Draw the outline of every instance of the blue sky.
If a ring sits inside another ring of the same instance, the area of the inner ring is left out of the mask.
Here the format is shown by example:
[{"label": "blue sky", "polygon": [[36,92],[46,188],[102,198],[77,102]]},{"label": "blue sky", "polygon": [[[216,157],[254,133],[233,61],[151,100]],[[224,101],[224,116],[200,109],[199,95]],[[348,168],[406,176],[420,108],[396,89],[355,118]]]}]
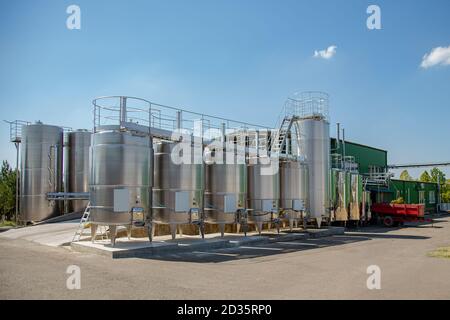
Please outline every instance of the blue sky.
[{"label": "blue sky", "polygon": [[[61,1],[53,0],[0,0],[0,85],[1,119],[23,119],[79,128],[92,128],[92,98],[104,95],[131,95],[204,113],[273,126],[287,96],[299,90],[320,90],[330,93],[331,130],[334,134],[336,121],[344,125],[348,139],[388,150],[390,163],[402,163],[450,160],[450,65],[438,65],[425,69],[420,67],[423,56],[434,48],[450,46],[450,0],[343,1],[253,0],[116,1],[82,0]],[[15,149],[8,141],[8,128],[6,124],[0,126],[0,158],[15,162]],[[67,30],[66,25],[66,9],[71,3],[81,7],[81,30]],[[367,6],[374,3],[381,8],[382,30],[367,30]],[[337,46],[335,55],[329,59],[313,58],[314,51],[325,49],[332,45]]]}]

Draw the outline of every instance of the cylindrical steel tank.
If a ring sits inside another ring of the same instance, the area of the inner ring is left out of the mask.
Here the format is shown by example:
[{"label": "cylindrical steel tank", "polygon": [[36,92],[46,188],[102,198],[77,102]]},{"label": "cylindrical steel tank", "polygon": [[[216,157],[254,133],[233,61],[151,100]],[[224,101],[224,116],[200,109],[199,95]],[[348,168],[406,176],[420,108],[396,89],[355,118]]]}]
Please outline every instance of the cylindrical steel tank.
[{"label": "cylindrical steel tank", "polygon": [[[206,164],[205,207],[204,205],[205,215],[205,222],[213,224],[218,224],[223,235],[225,224],[231,224],[237,222],[237,211],[245,209],[246,204],[247,188],[247,167],[245,163],[239,163],[234,156],[233,163],[226,163],[227,156],[223,153],[222,161],[217,161],[218,159]],[[228,152],[233,153],[233,151]]]},{"label": "cylindrical steel tank", "polygon": [[330,146],[329,123],[325,118],[319,115],[308,117],[300,118],[297,122],[299,133],[299,145],[301,154],[305,157],[309,172],[309,212],[311,218],[315,218],[320,226],[322,218],[329,217],[330,198],[329,195],[330,171]]},{"label": "cylindrical steel tank", "polygon": [[280,206],[290,223],[291,227],[294,220],[300,220],[302,217],[302,213],[307,212],[308,194],[309,190],[308,183],[309,176],[307,167],[305,163],[300,161],[282,161],[280,164]]},{"label": "cylindrical steel tank", "polygon": [[279,218],[280,183],[279,164],[277,159],[263,157],[261,158],[250,159],[248,166],[248,189],[247,202],[249,222],[256,224],[258,231],[261,231],[263,223],[275,221]]},{"label": "cylindrical steel tank", "polygon": [[[176,154],[180,155],[180,148],[184,143],[159,142],[155,144],[154,163],[153,213],[153,221],[156,223],[169,224],[171,229],[172,237],[176,236],[176,229],[178,225],[201,222],[203,216],[203,212],[205,180],[205,172],[202,158],[200,163],[195,163],[194,158],[195,147],[184,147],[183,152],[187,152],[182,158],[178,158]],[[173,153],[174,159],[171,158]]]},{"label": "cylindrical steel tank", "polygon": [[361,217],[361,212],[363,193],[362,183],[362,179],[360,175],[355,173],[351,173],[350,175],[351,187],[351,192],[350,215],[350,220],[355,221],[359,221]]},{"label": "cylindrical steel tank", "polygon": [[335,181],[335,197],[336,195],[335,201],[333,205],[334,209],[334,221],[348,221],[349,215],[350,193],[351,193],[350,188],[350,178],[349,173],[342,170],[338,170],[334,169],[333,171],[332,169],[333,179],[331,179]]},{"label": "cylindrical steel tank", "polygon": [[[90,159],[90,149],[92,133],[86,130],[78,130],[73,132],[69,132],[67,136],[66,155],[66,174],[65,178],[66,180],[67,192],[75,193],[80,192],[89,192]],[[72,200],[69,204],[69,211],[78,212],[84,211],[88,203],[88,200]]]},{"label": "cylindrical steel tank", "polygon": [[58,192],[62,191],[63,147],[63,129],[57,126],[45,125],[40,123],[29,125],[23,125],[22,130],[21,159],[20,209],[21,213],[21,220],[27,222],[31,221],[35,222],[42,221],[60,214],[60,209],[57,202],[47,200],[46,194],[50,192]]},{"label": "cylindrical steel tank", "polygon": [[134,134],[128,131],[120,131],[120,126],[111,126],[98,129],[92,136],[91,154],[90,195],[91,208],[90,213],[90,220],[94,224],[114,226],[121,225],[130,225],[132,221],[132,211],[139,209],[143,217],[148,217],[151,210],[151,197],[153,152],[151,138],[144,135]]}]

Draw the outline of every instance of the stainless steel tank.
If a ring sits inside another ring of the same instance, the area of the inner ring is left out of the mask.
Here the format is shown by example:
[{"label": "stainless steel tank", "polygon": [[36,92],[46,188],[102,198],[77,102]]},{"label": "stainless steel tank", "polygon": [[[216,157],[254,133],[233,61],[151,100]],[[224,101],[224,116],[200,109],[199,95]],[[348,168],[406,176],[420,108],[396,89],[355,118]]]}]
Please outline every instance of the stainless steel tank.
[{"label": "stainless steel tank", "polygon": [[355,221],[359,221],[361,217],[361,212],[363,192],[362,187],[362,179],[360,175],[358,174],[352,173],[350,174],[351,190],[350,215],[349,220]]},{"label": "stainless steel tank", "polygon": [[58,203],[47,200],[46,194],[50,192],[58,192],[62,191],[63,147],[63,129],[57,126],[45,125],[40,123],[29,125],[23,125],[22,130],[21,159],[20,209],[21,213],[21,220],[27,222],[31,221],[35,222],[42,221],[60,214],[60,209]]},{"label": "stainless steel tank", "polygon": [[108,225],[115,230],[115,226],[122,225],[132,225],[132,212],[139,212],[144,218],[150,215],[151,209],[152,166],[153,156],[152,142],[149,136],[134,134],[129,131],[121,131],[119,126],[99,127],[92,136],[90,182],[90,199],[91,205],[90,214],[91,222],[95,225]]},{"label": "stainless steel tank", "polygon": [[320,115],[315,115],[298,119],[296,124],[299,132],[299,146],[301,154],[304,156],[309,172],[309,209],[310,217],[315,219],[320,227],[322,218],[329,217],[330,200],[329,195],[330,171],[330,146],[329,123],[326,118]]},{"label": "stainless steel tank", "polygon": [[154,163],[153,213],[153,222],[171,225],[170,226],[172,237],[175,238],[177,227],[184,224],[197,223],[201,226],[203,214],[204,195],[205,183],[205,171],[203,162],[196,164],[193,159],[194,147],[191,150],[191,159],[185,163],[177,163],[172,160],[172,153],[176,153],[177,144],[169,142],[159,142],[155,144]]},{"label": "stainless steel tank", "polygon": [[340,170],[332,170],[336,184],[335,183],[336,190],[336,201],[334,205],[334,220],[337,221],[344,221],[342,222],[348,221],[349,216],[350,194],[351,193],[350,188],[350,177],[348,173],[344,171]]},{"label": "stainless steel tank", "polygon": [[[226,163],[226,156],[223,152],[223,158],[218,162],[214,155],[214,161],[206,164],[205,206],[204,204],[205,218],[205,222],[212,224],[218,224],[220,231],[223,237],[225,224],[231,224],[239,222],[238,213],[245,209],[247,192],[247,167],[245,163],[236,163],[239,161],[234,161],[231,163]],[[235,155],[237,154],[234,151],[228,151]]]},{"label": "stainless steel tank", "polygon": [[[65,191],[72,193],[85,192],[89,192],[90,159],[90,149],[92,133],[86,130],[78,130],[73,132],[69,132],[67,136],[66,155],[66,177],[65,175],[67,190]],[[69,211],[78,212],[85,210],[89,200],[72,200],[69,204]]]},{"label": "stainless steel tank", "polygon": [[289,221],[290,227],[292,228],[294,222],[297,222],[303,218],[303,214],[307,211],[307,205],[309,197],[308,194],[309,191],[308,184],[309,175],[307,167],[305,163],[300,161],[282,161],[280,164],[280,206],[285,216]]},{"label": "stainless steel tank", "polygon": [[248,166],[248,188],[247,203],[249,223],[255,224],[259,232],[261,232],[263,223],[267,223],[276,222],[279,217],[280,185],[280,179],[278,159],[260,158],[255,159],[250,159]]}]

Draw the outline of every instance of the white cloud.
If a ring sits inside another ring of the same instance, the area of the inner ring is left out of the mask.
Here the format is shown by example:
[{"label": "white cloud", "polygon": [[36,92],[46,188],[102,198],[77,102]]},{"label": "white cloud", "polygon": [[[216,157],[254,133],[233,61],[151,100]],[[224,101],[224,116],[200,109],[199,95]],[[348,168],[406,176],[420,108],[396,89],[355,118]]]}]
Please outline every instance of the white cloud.
[{"label": "white cloud", "polygon": [[422,60],[421,67],[426,69],[427,68],[438,65],[450,65],[450,46],[446,47],[437,47],[433,49],[432,49],[430,53],[425,54]]},{"label": "white cloud", "polygon": [[328,49],[317,51],[319,50],[315,50],[314,54],[314,58],[318,58],[329,59],[333,57],[336,53],[337,46],[336,45],[332,45],[327,48]]}]

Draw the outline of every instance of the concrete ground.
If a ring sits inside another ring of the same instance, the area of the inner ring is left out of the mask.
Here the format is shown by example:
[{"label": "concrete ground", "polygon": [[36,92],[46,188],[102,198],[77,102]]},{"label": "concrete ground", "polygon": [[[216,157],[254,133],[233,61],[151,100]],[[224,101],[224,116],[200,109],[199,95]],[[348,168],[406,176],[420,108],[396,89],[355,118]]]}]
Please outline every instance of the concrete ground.
[{"label": "concrete ground", "polygon": [[[411,225],[401,229],[388,229],[381,227],[372,227],[349,231],[344,235],[318,239],[310,239],[189,253],[182,253],[149,258],[113,259],[98,255],[74,252],[68,247],[53,247],[26,240],[22,237],[6,239],[0,235],[0,299],[232,299],[450,299],[450,259],[427,257],[428,253],[439,247],[450,246],[450,217],[440,217],[435,224]],[[68,290],[65,282],[69,276],[66,272],[69,265],[78,265],[81,271],[81,290]],[[369,265],[378,265],[381,270],[381,290],[367,290],[366,281],[369,276],[366,272]]]}]

